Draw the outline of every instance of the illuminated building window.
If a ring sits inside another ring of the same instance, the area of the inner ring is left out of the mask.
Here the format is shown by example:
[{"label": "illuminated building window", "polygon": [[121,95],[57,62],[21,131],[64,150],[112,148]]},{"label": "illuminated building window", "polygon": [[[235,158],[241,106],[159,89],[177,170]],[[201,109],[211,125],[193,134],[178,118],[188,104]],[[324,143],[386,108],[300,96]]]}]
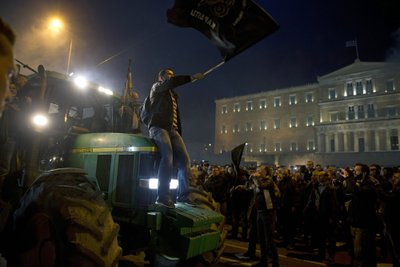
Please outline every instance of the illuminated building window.
[{"label": "illuminated building window", "polygon": [[249,153],[253,153],[253,149],[251,144],[249,143],[247,143],[246,146],[246,152]]},{"label": "illuminated building window", "polygon": [[310,151],[314,151],[315,149],[315,145],[314,140],[308,140],[307,143],[307,150]]},{"label": "illuminated building window", "polygon": [[363,85],[361,81],[357,81],[356,84],[356,95],[362,95],[363,93]]},{"label": "illuminated building window", "polygon": [[331,112],[329,113],[330,117],[330,122],[334,122],[338,121],[338,112],[334,111],[336,112]]},{"label": "illuminated building window", "polygon": [[394,129],[390,131],[390,146],[392,151],[397,150],[398,152],[399,148],[399,141],[398,130],[396,129]]},{"label": "illuminated building window", "polygon": [[221,129],[221,134],[227,134],[227,128],[224,124]]},{"label": "illuminated building window", "polygon": [[274,129],[280,129],[280,119],[274,119]]},{"label": "illuminated building window", "polygon": [[260,122],[260,130],[267,130],[267,122],[263,120],[261,121]]},{"label": "illuminated building window", "polygon": [[274,150],[275,152],[279,152],[282,151],[281,144],[282,143],[275,143]]},{"label": "illuminated building window", "polygon": [[314,101],[313,97],[313,93],[309,92],[305,94],[305,102],[308,103],[312,103]]},{"label": "illuminated building window", "polygon": [[346,94],[344,95],[349,96],[353,96],[354,94],[353,84],[354,83],[350,82],[346,84]]},{"label": "illuminated building window", "polygon": [[291,142],[290,145],[290,151],[297,151],[298,150],[298,146],[296,142]]},{"label": "illuminated building window", "polygon": [[366,80],[366,94],[370,94],[374,92],[372,80],[370,79],[368,80]]},{"label": "illuminated building window", "polygon": [[312,115],[311,115],[307,117],[306,122],[306,126],[314,126],[314,119]]},{"label": "illuminated building window", "polygon": [[250,111],[253,110],[253,102],[252,101],[248,101],[246,104],[246,111]]},{"label": "illuminated building window", "polygon": [[260,153],[265,152],[267,152],[267,147],[265,143],[261,143],[263,144],[260,144],[260,148],[259,151]]},{"label": "illuminated building window", "polygon": [[267,107],[267,103],[266,99],[261,99],[259,102],[259,108],[262,109],[266,109]]},{"label": "illuminated building window", "polygon": [[232,130],[234,132],[232,133],[236,133],[240,132],[240,129],[239,124],[235,124]]},{"label": "illuminated building window", "polygon": [[349,106],[348,109],[347,116],[348,120],[353,120],[355,119],[355,115],[354,106]]},{"label": "illuminated building window", "polygon": [[367,107],[367,114],[368,118],[374,118],[375,116],[375,111],[374,104],[368,104]]},{"label": "illuminated building window", "polygon": [[233,113],[234,112],[240,112],[240,104],[238,103],[234,103]]},{"label": "illuminated building window", "polygon": [[223,114],[227,114],[228,113],[228,109],[226,105],[224,105],[223,107],[222,105],[222,109],[221,113]]},{"label": "illuminated building window", "polygon": [[365,117],[364,107],[363,105],[359,105],[357,108],[357,118],[360,119],[364,119]]},{"label": "illuminated building window", "polygon": [[329,89],[329,93],[328,97],[330,100],[335,99],[337,98],[336,89],[332,88]]},{"label": "illuminated building window", "polygon": [[246,126],[245,131],[248,132],[249,131],[253,131],[252,123],[250,122],[246,122]]},{"label": "illuminated building window", "polygon": [[274,97],[274,107],[280,107],[281,105],[281,97]]},{"label": "illuminated building window", "polygon": [[296,95],[290,95],[289,98],[289,105],[293,105],[297,104],[297,102]]},{"label": "illuminated building window", "polygon": [[297,120],[294,116],[293,118],[291,118],[290,117],[289,128],[294,128],[298,126],[297,124]]},{"label": "illuminated building window", "polygon": [[391,92],[395,90],[394,84],[394,80],[392,78],[390,81],[389,79],[386,83],[386,92]]}]

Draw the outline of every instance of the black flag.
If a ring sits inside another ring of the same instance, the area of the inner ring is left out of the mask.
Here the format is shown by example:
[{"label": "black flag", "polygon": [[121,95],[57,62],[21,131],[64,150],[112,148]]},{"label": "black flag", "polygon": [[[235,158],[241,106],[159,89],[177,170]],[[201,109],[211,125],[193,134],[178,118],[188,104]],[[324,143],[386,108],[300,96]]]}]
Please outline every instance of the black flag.
[{"label": "black flag", "polygon": [[175,0],[174,6],[167,11],[167,16],[168,22],[180,27],[192,27],[198,30],[202,33],[216,45],[225,61],[227,61],[238,54],[277,30],[279,26],[267,12],[251,0]]},{"label": "black flag", "polygon": [[234,148],[231,152],[231,154],[232,164],[236,175],[239,175],[240,165],[240,164],[242,157],[243,151],[245,147],[246,143],[244,143]]}]

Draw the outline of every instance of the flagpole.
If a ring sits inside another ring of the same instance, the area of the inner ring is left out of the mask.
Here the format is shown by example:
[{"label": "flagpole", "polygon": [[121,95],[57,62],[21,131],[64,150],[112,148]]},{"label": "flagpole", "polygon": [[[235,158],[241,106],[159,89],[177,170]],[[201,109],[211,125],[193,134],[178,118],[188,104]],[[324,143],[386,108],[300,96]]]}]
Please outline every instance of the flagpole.
[{"label": "flagpole", "polygon": [[208,75],[210,73],[221,66],[225,63],[225,61],[221,61],[221,62],[209,69],[203,73],[204,76]]},{"label": "flagpole", "polygon": [[359,60],[359,56],[358,45],[357,38],[355,38],[355,42],[356,54],[358,60]]}]

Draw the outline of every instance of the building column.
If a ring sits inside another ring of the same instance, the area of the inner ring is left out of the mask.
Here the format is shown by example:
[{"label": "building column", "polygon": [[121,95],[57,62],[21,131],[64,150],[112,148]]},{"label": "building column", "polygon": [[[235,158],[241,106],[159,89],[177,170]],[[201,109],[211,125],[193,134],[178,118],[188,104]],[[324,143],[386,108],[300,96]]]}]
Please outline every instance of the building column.
[{"label": "building column", "polygon": [[349,151],[348,142],[348,132],[344,132],[343,137],[344,148],[344,152],[348,152]]},{"label": "building column", "polygon": [[338,133],[334,133],[333,136],[335,144],[335,148],[334,151],[337,152],[339,151],[339,140]]},{"label": "building column", "polygon": [[375,141],[375,151],[379,151],[381,150],[380,147],[381,146],[380,143],[380,139],[379,130],[374,131],[375,133],[375,139],[374,137]]},{"label": "building column", "polygon": [[325,136],[325,152],[329,153],[330,151],[330,144],[329,140],[330,138],[330,134],[326,133]]},{"label": "building column", "polygon": [[353,136],[354,142],[354,152],[359,152],[359,147],[358,136],[358,132],[354,132],[354,138]]},{"label": "building column", "polygon": [[[324,147],[322,141],[323,143],[323,134],[319,134],[317,137],[317,143],[318,151],[321,153],[325,152]],[[311,147],[310,150],[312,149]]]},{"label": "building column", "polygon": [[390,134],[390,129],[386,129],[385,132],[386,130],[386,151],[390,151],[391,149]]}]

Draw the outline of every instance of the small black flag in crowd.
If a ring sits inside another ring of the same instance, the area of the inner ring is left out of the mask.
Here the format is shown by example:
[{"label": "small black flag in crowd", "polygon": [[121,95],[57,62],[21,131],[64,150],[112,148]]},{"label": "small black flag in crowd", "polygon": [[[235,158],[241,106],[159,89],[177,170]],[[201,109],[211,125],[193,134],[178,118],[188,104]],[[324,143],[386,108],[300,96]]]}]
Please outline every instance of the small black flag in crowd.
[{"label": "small black flag in crowd", "polygon": [[242,157],[242,156],[246,143],[242,143],[244,144],[239,145],[232,150],[231,152],[231,156],[234,169],[237,174],[238,174],[240,164]]},{"label": "small black flag in crowd", "polygon": [[251,0],[175,0],[174,6],[167,11],[167,16],[168,22],[180,27],[193,27],[201,32],[217,46],[224,60],[227,61],[277,30],[279,26],[267,12]]}]

